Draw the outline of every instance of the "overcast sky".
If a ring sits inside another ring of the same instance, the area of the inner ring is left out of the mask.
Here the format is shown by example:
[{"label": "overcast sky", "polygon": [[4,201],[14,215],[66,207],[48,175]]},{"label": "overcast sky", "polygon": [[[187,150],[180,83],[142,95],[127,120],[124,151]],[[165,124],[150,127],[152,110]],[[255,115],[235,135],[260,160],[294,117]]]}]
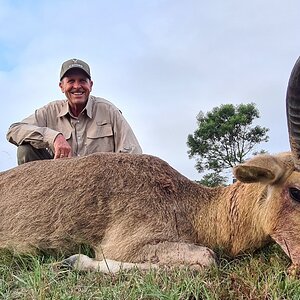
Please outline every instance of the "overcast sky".
[{"label": "overcast sky", "polygon": [[273,153],[289,150],[285,112],[285,98],[287,82],[294,63],[300,54],[300,0],[259,0],[245,1],[221,0],[217,1],[187,0],[117,0],[71,1],[55,0],[47,1],[13,0],[0,0],[0,83],[2,91],[1,102],[0,141],[0,171],[16,166],[16,147],[7,142],[6,133],[10,124],[21,120],[50,101],[64,98],[58,87],[59,74],[61,63],[70,58],[81,58],[90,64],[94,85],[92,94],[110,100],[121,110],[137,136],[145,153],[160,157],[190,179],[198,179],[202,176],[195,169],[195,160],[188,159],[187,136],[196,129],[196,116],[200,110],[206,112],[219,105],[229,103],[237,104],[254,102],[262,115],[257,123],[270,129],[270,141],[257,147]]}]

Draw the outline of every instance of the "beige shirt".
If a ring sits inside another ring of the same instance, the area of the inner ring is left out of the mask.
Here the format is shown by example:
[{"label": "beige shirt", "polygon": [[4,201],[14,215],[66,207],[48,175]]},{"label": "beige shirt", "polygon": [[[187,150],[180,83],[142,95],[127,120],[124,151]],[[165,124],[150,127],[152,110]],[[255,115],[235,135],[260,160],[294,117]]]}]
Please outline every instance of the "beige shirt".
[{"label": "beige shirt", "polygon": [[119,110],[110,102],[102,98],[95,97],[90,95],[86,107],[82,113],[77,117],[72,116],[67,100],[62,100],[54,101],[35,111],[35,113],[22,121],[11,125],[8,131],[7,136],[8,141],[18,146],[24,143],[29,143],[36,148],[49,148],[53,151],[53,144],[56,137],[59,133],[63,134],[73,151],[72,156],[81,156],[90,154],[96,152],[113,152],[136,153],[142,153],[141,148],[131,128]]}]

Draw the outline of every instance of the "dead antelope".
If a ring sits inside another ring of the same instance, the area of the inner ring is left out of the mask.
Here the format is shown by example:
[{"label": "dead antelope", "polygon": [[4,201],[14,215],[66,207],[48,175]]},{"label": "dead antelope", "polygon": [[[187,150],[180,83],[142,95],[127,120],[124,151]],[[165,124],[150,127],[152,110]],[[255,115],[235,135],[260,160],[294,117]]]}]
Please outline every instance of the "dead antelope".
[{"label": "dead antelope", "polygon": [[227,187],[209,188],[196,184],[179,173],[162,160],[154,156],[125,154],[99,153],[80,158],[40,161],[25,164],[0,174],[0,248],[8,248],[21,253],[29,253],[38,250],[71,253],[77,249],[79,244],[88,244],[95,250],[95,259],[77,254],[67,258],[65,262],[80,270],[93,270],[105,272],[113,272],[134,267],[145,269],[162,266],[187,266],[193,268],[201,268],[215,263],[214,249],[221,248],[232,256],[242,252],[254,250],[269,242],[276,241],[290,257],[294,267],[300,263],[300,117],[300,60],[298,59],[290,77],[287,94],[287,113],[292,153],[257,156],[233,169],[238,182]]}]

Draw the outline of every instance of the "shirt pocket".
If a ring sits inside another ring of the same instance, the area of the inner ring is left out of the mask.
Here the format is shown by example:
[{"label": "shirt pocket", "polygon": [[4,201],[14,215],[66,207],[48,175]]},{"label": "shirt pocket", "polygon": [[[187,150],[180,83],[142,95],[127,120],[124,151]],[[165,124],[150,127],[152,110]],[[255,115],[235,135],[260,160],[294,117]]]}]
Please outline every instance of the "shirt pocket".
[{"label": "shirt pocket", "polygon": [[91,126],[87,131],[87,153],[102,152],[114,152],[114,146],[113,131],[112,126],[110,123],[104,122],[96,122],[95,126]]},{"label": "shirt pocket", "polygon": [[88,130],[87,133],[87,137],[91,139],[95,139],[107,137],[113,136],[113,132],[112,127],[110,123],[104,123],[96,122],[95,126],[91,126]]}]

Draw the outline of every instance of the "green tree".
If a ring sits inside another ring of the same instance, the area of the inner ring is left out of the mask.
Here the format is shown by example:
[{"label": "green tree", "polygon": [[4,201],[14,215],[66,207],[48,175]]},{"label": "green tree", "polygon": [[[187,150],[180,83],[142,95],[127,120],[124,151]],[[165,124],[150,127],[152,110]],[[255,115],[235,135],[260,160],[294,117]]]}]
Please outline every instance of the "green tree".
[{"label": "green tree", "polygon": [[227,178],[216,172],[212,172],[204,175],[201,180],[197,181],[196,182],[203,185],[211,187],[221,186],[225,186],[226,184]]},{"label": "green tree", "polygon": [[268,141],[269,137],[267,136],[268,128],[253,125],[253,121],[259,117],[259,112],[254,103],[242,104],[235,106],[231,104],[225,104],[214,108],[209,112],[205,114],[201,111],[197,116],[197,121],[198,127],[193,134],[189,134],[187,142],[189,149],[188,153],[190,158],[196,158],[196,169],[200,172],[207,170],[211,170],[218,174],[224,170],[233,167],[237,164],[243,162],[257,144]]}]

